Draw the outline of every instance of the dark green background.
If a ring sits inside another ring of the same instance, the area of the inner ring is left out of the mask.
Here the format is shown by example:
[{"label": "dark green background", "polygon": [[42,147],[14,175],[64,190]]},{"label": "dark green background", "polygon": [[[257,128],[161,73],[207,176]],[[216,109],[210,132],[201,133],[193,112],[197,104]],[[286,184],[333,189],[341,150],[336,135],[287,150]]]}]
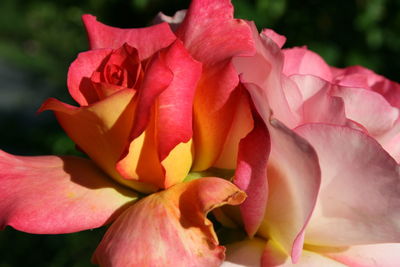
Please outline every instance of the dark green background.
[{"label": "dark green background", "polygon": [[[36,110],[47,97],[52,96],[73,104],[65,88],[67,68],[79,52],[87,49],[86,36],[79,16],[85,13],[95,14],[101,22],[120,27],[135,27],[148,25],[159,10],[171,16],[177,10],[187,8],[190,1],[170,0],[88,0],[84,1],[20,0],[1,0],[0,8],[0,148],[15,154],[33,155],[44,154],[76,154],[73,143],[68,139],[58,125],[50,112],[37,115]],[[334,1],[306,0],[263,0],[253,1],[235,0],[236,17],[255,20],[259,29],[266,27],[272,28],[289,38],[285,47],[307,45],[310,49],[319,53],[332,65],[343,67],[348,65],[361,64],[389,77],[399,82],[400,59],[400,0],[338,0]],[[100,229],[69,235],[43,236],[20,233],[8,227],[5,231],[0,232],[0,267],[17,266],[90,266],[89,260],[105,229]]]}]

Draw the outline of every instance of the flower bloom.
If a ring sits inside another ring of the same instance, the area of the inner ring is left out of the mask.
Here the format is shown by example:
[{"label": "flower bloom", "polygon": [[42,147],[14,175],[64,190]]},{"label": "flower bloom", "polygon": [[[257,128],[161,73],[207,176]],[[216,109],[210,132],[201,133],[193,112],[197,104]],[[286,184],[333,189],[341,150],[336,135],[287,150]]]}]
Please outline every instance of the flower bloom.
[{"label": "flower bloom", "polygon": [[[399,154],[400,122],[399,109],[400,85],[361,67],[339,69],[328,66],[318,55],[304,48],[280,49],[286,39],[270,30],[265,30],[259,35],[253,27],[257,50],[254,56],[234,59],[234,64],[242,75],[242,81],[251,94],[253,102],[270,132],[271,150],[268,160],[267,174],[261,182],[268,185],[266,207],[263,214],[254,214],[241,209],[243,220],[237,219],[234,213],[228,211],[226,220],[244,225],[251,238],[228,246],[228,257],[223,266],[396,266],[400,261],[400,230],[399,219],[400,189]],[[265,196],[259,198],[250,196],[242,205],[265,205]],[[285,139],[275,133],[279,129],[289,133]],[[291,164],[292,170],[281,168],[286,163]],[[245,188],[241,180],[236,178],[238,187]],[[256,64],[260,69],[256,72],[250,67]],[[299,158],[299,151],[308,156]],[[288,143],[291,138],[298,146]]]},{"label": "flower bloom", "polygon": [[[400,231],[399,152],[400,125],[399,114],[399,85],[362,68],[335,69],[327,65],[319,56],[304,48],[281,49],[286,38],[266,29],[259,35],[253,23],[233,18],[233,8],[229,0],[193,0],[188,11],[179,11],[173,18],[159,13],[156,25],[139,29],[119,29],[102,24],[89,14],[82,17],[89,37],[90,50],[80,54],[70,67],[68,74],[68,90],[79,106],[72,106],[53,99],[46,100],[40,110],[52,110],[66,133],[89,158],[47,156],[35,157],[14,156],[4,152],[0,153],[0,227],[11,226],[18,230],[33,233],[68,233],[97,227],[112,223],[95,252],[92,262],[104,266],[291,266],[291,262],[304,266],[348,265],[356,267],[374,260],[385,267],[400,262],[393,252],[399,250]],[[212,210],[221,224],[243,228],[249,238],[227,246],[227,261],[223,263],[225,248],[220,245],[212,224],[206,216]],[[241,206],[220,208],[225,204]]]}]

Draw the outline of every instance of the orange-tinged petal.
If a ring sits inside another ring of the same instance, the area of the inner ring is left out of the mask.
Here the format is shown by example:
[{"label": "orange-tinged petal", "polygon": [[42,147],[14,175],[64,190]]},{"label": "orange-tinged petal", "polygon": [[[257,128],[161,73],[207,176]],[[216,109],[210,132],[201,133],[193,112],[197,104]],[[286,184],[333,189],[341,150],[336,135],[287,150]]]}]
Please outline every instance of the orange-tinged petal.
[{"label": "orange-tinged petal", "polygon": [[[139,91],[135,121],[131,135],[132,141],[129,148],[118,163],[118,171],[126,178],[150,183],[160,188],[166,188],[183,180],[187,175],[192,164],[192,120],[193,100],[195,89],[201,73],[201,64],[193,60],[180,41],[176,41],[169,47],[161,51],[157,58],[152,61],[146,72],[143,84]],[[144,136],[138,137],[141,133],[143,135],[144,130]],[[143,145],[143,149],[139,148]]]},{"label": "orange-tinged petal", "polygon": [[234,169],[236,168],[239,145],[240,140],[243,138],[253,129],[254,125],[250,103],[250,100],[248,94],[243,87],[237,89],[237,93],[236,91],[235,94],[239,94],[238,98],[238,102],[235,106],[234,115],[232,116],[233,120],[228,134],[225,141],[222,151],[219,156],[218,160],[213,164],[213,168],[214,167],[225,169]]},{"label": "orange-tinged petal", "polygon": [[230,62],[233,56],[252,53],[253,49],[251,34],[248,26],[244,21],[233,19],[233,7],[229,0],[194,0],[191,4],[183,21],[176,32],[178,36],[195,59],[203,63],[203,74],[196,91],[194,106],[194,141],[196,154],[193,169],[199,171],[204,170],[212,166],[218,158],[223,147],[232,122],[234,112],[239,99],[232,95],[239,81],[237,73]]},{"label": "orange-tinged petal", "polygon": [[53,110],[59,122],[72,140],[94,161],[107,173],[114,179],[123,184],[143,192],[148,192],[154,190],[153,186],[148,185],[134,181],[123,179],[117,171],[115,167],[116,163],[127,144],[130,131],[132,127],[134,111],[135,109],[134,104],[135,90],[126,89],[120,91],[109,97],[90,106],[79,108],[65,104],[55,99],[50,99],[45,102],[40,110]]},{"label": "orange-tinged petal", "polygon": [[99,227],[111,221],[118,215],[127,208],[126,204],[138,198],[135,193],[117,184],[108,177],[89,160],[76,157],[40,156],[32,157],[16,156],[0,151],[0,229],[8,225],[18,230],[38,234],[54,234],[75,232]]},{"label": "orange-tinged petal", "polygon": [[211,223],[205,216],[210,210],[225,204],[236,205],[244,201],[245,194],[228,181],[218,178],[202,178],[188,182],[177,184],[164,191],[153,194],[143,199],[127,210],[108,230],[96,251],[93,258],[95,262],[103,266],[123,267],[128,266],[159,266],[206,267],[219,266],[224,258],[224,248],[219,245]]}]

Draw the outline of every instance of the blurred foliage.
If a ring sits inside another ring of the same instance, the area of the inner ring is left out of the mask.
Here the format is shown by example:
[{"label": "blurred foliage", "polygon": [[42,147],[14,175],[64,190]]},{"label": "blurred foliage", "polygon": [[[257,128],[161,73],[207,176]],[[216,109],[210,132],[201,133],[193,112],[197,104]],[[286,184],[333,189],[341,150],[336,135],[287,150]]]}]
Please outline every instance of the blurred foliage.
[{"label": "blurred foliage", "polygon": [[[101,22],[118,27],[137,27],[149,25],[159,10],[171,16],[176,10],[188,8],[189,0],[83,0],[2,0],[0,4],[0,68],[0,87],[2,95],[0,101],[1,124],[0,148],[16,154],[80,154],[75,150],[74,145],[62,131],[49,111],[36,117],[34,112],[46,98],[52,96],[73,104],[67,92],[65,84],[68,67],[78,53],[87,49],[86,37],[80,18],[83,13],[95,14]],[[311,49],[321,54],[329,64],[341,67],[349,65],[361,64],[393,79],[399,81],[400,60],[395,60],[400,54],[400,0],[344,0],[330,1],[308,0],[303,1],[289,0],[234,0],[236,17],[254,20],[259,28],[271,28],[288,38],[286,47],[307,45]],[[23,266],[90,266],[89,259],[105,230],[101,229],[74,234],[57,236],[23,234],[8,228],[0,234],[0,267]]]}]

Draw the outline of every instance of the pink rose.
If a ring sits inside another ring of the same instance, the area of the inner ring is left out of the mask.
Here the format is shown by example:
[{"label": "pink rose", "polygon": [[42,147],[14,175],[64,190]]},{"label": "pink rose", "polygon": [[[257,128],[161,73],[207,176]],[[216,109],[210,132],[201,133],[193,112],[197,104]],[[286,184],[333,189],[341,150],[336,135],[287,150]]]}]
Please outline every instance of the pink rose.
[{"label": "pink rose", "polygon": [[[224,210],[228,217],[222,217],[221,221],[227,225],[243,223],[249,236],[254,237],[228,246],[227,260],[222,266],[327,266],[387,266],[397,266],[400,261],[400,208],[400,174],[398,165],[400,144],[399,85],[361,67],[352,67],[341,70],[330,67],[316,54],[304,48],[281,49],[285,38],[269,30],[258,35],[257,30],[253,27],[257,53],[251,57],[237,57],[234,62],[244,84],[251,95],[256,108],[268,128],[271,144],[266,177],[258,180],[242,180],[236,176],[235,183],[250,195],[240,207],[242,221],[230,210]],[[267,184],[261,195],[259,189],[248,190],[249,184]],[[241,208],[244,206],[254,207],[265,206],[264,212]]]}]

